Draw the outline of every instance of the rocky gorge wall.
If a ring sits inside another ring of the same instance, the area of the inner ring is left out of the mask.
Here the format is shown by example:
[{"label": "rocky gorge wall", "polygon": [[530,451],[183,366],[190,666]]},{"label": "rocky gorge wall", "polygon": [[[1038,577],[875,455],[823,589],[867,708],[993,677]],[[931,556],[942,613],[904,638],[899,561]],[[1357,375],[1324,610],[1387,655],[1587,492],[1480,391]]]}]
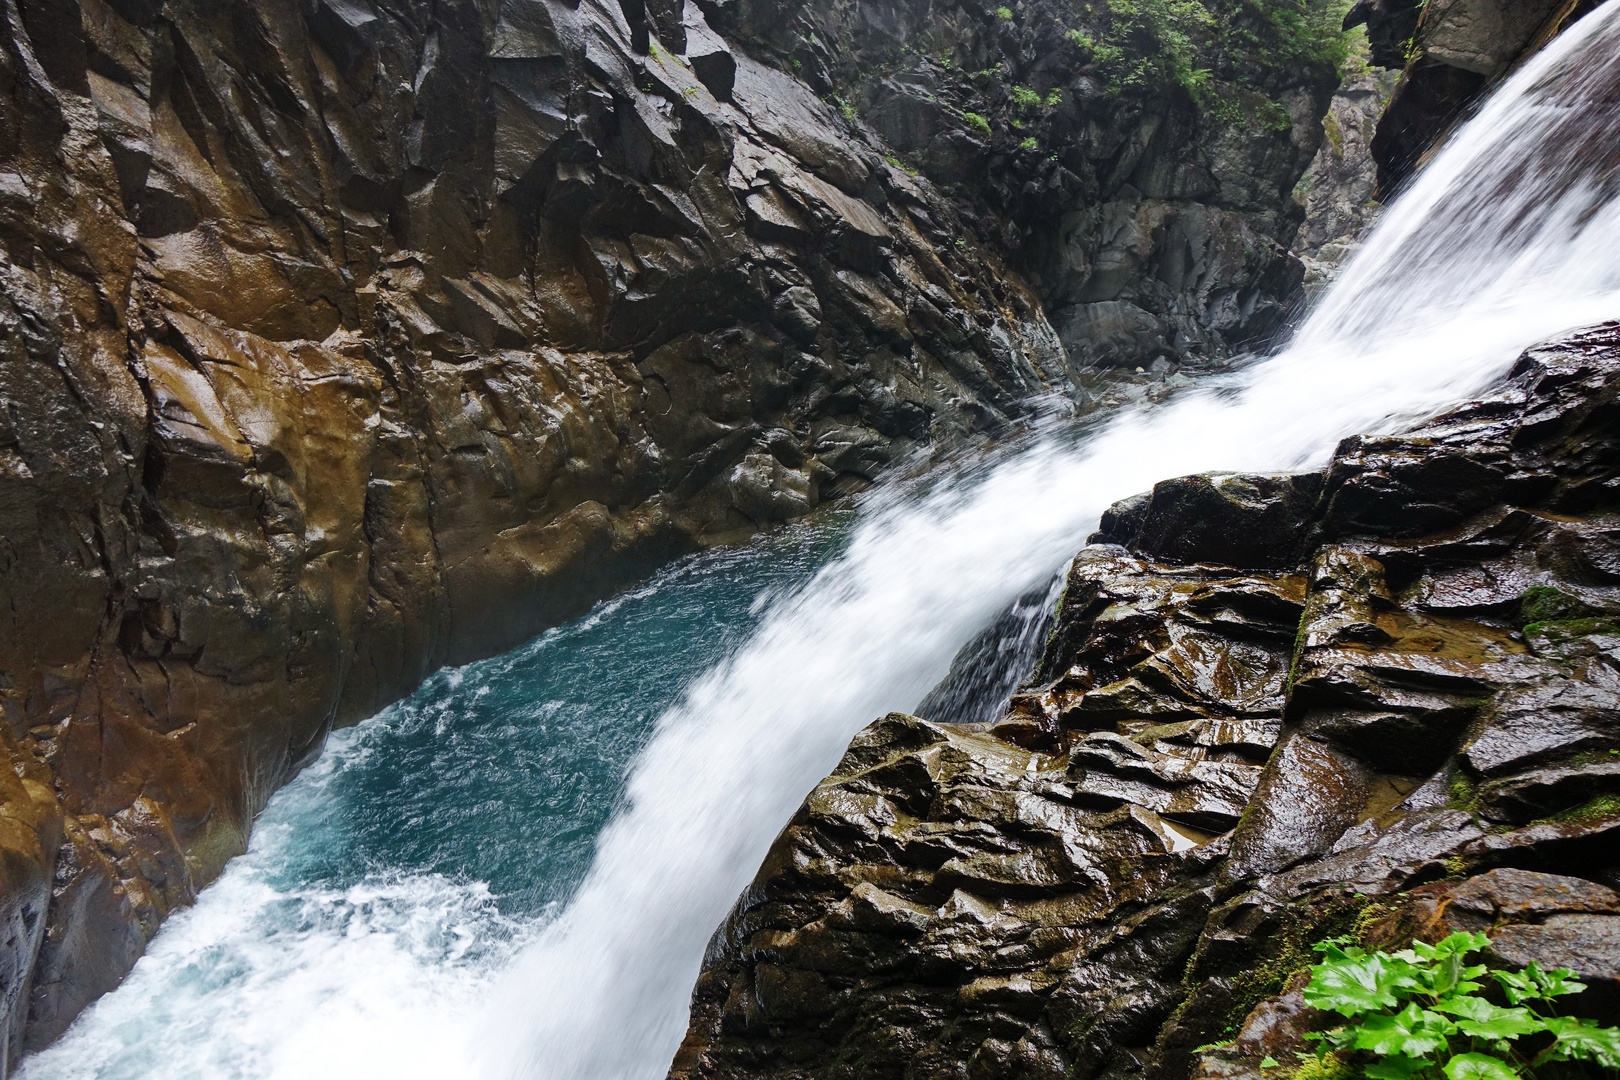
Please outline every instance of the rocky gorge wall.
[{"label": "rocky gorge wall", "polygon": [[1345,45],[1338,28],[1345,5],[1326,0],[1273,4],[1115,4],[1012,0],[1005,6],[925,0],[807,0],[800,4],[728,0],[715,16],[733,33],[773,55],[878,133],[905,164],[959,197],[969,222],[998,243],[1039,294],[1073,361],[1109,369],[1161,362],[1197,370],[1265,340],[1281,328],[1297,300],[1303,269],[1289,254],[1304,212],[1289,196],[1322,141],[1321,118],[1339,80]]},{"label": "rocky gorge wall", "polygon": [[1348,932],[1370,947],[1394,947],[1464,929],[1487,933],[1491,965],[1572,967],[1589,986],[1572,1008],[1613,1024],[1620,1014],[1620,323],[1605,325],[1529,350],[1496,391],[1400,436],[1347,438],[1319,473],[1184,476],[1115,506],[1070,567],[1057,614],[1033,675],[997,721],[959,726],[894,713],[871,724],[802,805],[709,945],[671,1078],[904,1077],[1257,1080],[1288,1075],[1321,1018],[1303,1004],[1298,976],[1314,959],[1309,944]]},{"label": "rocky gorge wall", "polygon": [[[1290,82],[1265,58],[1230,57],[1220,77],[1281,81],[1217,124],[1185,89],[1108,86],[1082,65],[1042,90],[1042,138],[1070,165],[1024,151],[1022,86],[982,77],[996,136],[946,190],[895,154],[916,149],[874,98],[867,121],[783,35],[851,16],[845,9],[656,4],[633,25],[613,0],[5,0],[0,65],[0,735],[14,768],[0,780],[1,1063],[54,1038],[91,999],[117,984],[167,914],[219,873],[271,793],[319,751],[327,732],[405,695],[430,671],[512,646],[684,549],[744,535],[866,486],[890,463],[991,438],[1042,393],[1080,398],[1093,361],[1130,366],[1224,350],[1276,326],[1301,273],[1285,251],[1299,211],[1286,197],[1314,151],[1333,71],[1317,62]],[[948,36],[976,18],[975,48],[1038,60],[1053,26],[921,6],[904,17]],[[1136,30],[1118,51],[1133,62],[1158,39]],[[1046,212],[1077,240],[1050,247]]]},{"label": "rocky gorge wall", "polygon": [[5,0],[0,72],[0,734],[14,769],[0,780],[1,1063],[54,1038],[89,1000],[117,984],[166,915],[220,872],[272,792],[319,752],[327,732],[407,694],[432,669],[493,654],[572,614],[678,552],[747,534],[864,487],[891,464],[993,438],[1044,393],[1108,406],[1224,358],[1282,328],[1306,273],[1327,275],[1367,218],[1364,130],[1383,88],[1345,86],[1334,101],[1333,3],[1277,4],[1297,21],[1255,20],[1256,7],[1212,2],[1192,25],[1084,6],[733,0],[622,6],[609,0]]},{"label": "rocky gorge wall", "polygon": [[1376,161],[1379,196],[1387,200],[1421,167],[1426,155],[1454,129],[1484,97],[1523,61],[1599,4],[1600,0],[1359,0],[1346,16],[1345,27],[1365,23],[1374,63],[1402,72],[1370,147]]},{"label": "rocky gorge wall", "polygon": [[958,448],[999,429],[1033,396],[1069,387],[1068,363],[1035,298],[925,185],[904,174],[800,83],[729,48],[688,8],[687,56],[635,53],[624,17],[612,3],[174,2],[67,0],[6,4],[0,113],[0,334],[0,732],[17,768],[4,779],[1,982],[9,1055],[52,1039],[87,1002],[119,981],[165,915],[218,873],[271,793],[319,750],[329,727],[373,713],[439,666],[490,655],[564,618],[674,553],[805,513],[921,447]]}]

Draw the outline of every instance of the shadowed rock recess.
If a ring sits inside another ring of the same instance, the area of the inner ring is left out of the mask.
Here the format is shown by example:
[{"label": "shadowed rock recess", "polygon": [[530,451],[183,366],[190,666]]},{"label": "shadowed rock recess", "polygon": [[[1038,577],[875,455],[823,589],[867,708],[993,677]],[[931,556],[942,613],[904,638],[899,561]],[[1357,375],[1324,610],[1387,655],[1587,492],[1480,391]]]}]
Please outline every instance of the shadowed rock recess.
[{"label": "shadowed rock recess", "polygon": [[1496,392],[1401,436],[1348,438],[1319,474],[1181,477],[1116,506],[1074,563],[1039,666],[998,721],[953,727],[894,713],[869,726],[796,814],[709,947],[672,1077],[1232,1078],[1257,1079],[1267,1054],[1290,1066],[1314,1020],[1298,993],[1312,942],[1348,932],[1381,947],[1467,928],[1491,935],[1491,964],[1569,966],[1591,985],[1572,1007],[1613,1022],[1620,1012],[1620,640],[1620,323],[1528,350]]},{"label": "shadowed rock recess", "polygon": [[1346,5],[1330,0],[1257,4],[1219,0],[1184,5],[1079,3],[1021,0],[1004,6],[970,0],[802,0],[713,0],[719,24],[789,66],[881,135],[902,162],[960,197],[969,220],[1003,249],[1037,289],[1073,360],[1101,366],[1206,365],[1277,332],[1296,300],[1303,269],[1288,253],[1304,212],[1288,196],[1322,141],[1322,116],[1337,84],[1344,43],[1337,27]]}]

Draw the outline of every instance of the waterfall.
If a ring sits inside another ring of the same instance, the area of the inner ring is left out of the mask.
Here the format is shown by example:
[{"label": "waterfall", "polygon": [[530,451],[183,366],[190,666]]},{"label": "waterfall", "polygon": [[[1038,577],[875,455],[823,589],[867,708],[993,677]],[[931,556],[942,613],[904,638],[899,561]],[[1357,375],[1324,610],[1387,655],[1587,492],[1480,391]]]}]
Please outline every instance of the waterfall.
[{"label": "waterfall", "polygon": [[1610,0],[1510,78],[1398,201],[1284,352],[1162,406],[1123,415],[1082,442],[1053,424],[995,458],[917,496],[897,494],[871,506],[846,552],[795,594],[775,599],[751,638],[692,686],[681,703],[663,715],[631,775],[622,808],[601,836],[592,870],[570,904],[518,961],[494,992],[484,1044],[490,1076],[528,1080],[656,1080],[665,1070],[685,1028],[688,999],[708,939],[807,790],[834,765],[852,734],[885,711],[912,708],[945,674],[956,651],[1017,598],[1044,582],[1074,553],[1106,505],[1170,476],[1208,470],[1279,471],[1319,465],[1344,435],[1395,430],[1487,388],[1526,346],[1562,330],[1620,315],[1620,221],[1615,164],[1620,138],[1620,0]]}]

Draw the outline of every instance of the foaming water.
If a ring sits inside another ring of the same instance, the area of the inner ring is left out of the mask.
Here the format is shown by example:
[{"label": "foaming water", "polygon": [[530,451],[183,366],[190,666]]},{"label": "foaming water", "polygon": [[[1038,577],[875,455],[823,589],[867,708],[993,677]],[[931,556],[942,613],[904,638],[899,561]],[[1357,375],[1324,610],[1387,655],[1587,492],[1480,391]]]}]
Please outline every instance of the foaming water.
[{"label": "foaming water", "polygon": [[908,708],[945,674],[954,652],[991,618],[1068,559],[1107,504],[1169,476],[1207,470],[1288,470],[1321,463],[1344,435],[1400,426],[1486,388],[1526,346],[1560,330],[1620,314],[1620,207],[1615,200],[1614,147],[1620,143],[1620,0],[1611,0],[1515,76],[1457,136],[1380,225],[1285,353],[1251,367],[1221,391],[1197,391],[1164,408],[1126,415],[1076,446],[1054,431],[972,475],[939,485],[922,498],[873,508],[847,551],[799,593],[777,603],[748,643],[696,683],[683,703],[665,715],[629,780],[626,808],[604,830],[591,872],[567,910],[524,955],[495,998],[491,1044],[513,1030],[525,1035],[488,1062],[493,1075],[541,1080],[654,1080],[666,1069],[685,1027],[687,999],[707,940],[798,803],[861,726],[888,710]]},{"label": "foaming water", "polygon": [[1343,435],[1399,427],[1485,389],[1525,346],[1564,329],[1620,314],[1620,217],[1610,156],[1620,141],[1620,0],[1611,0],[1513,78],[1389,212],[1286,351],[1210,388],[1081,434],[1053,420],[983,460],[872,494],[852,533],[798,528],[736,552],[707,555],[504,658],[436,677],[411,701],[335,738],[324,760],[272,800],[248,854],[161,933],[125,985],[92,1008],[59,1045],[25,1062],[23,1078],[397,1078],[484,1075],[501,1080],[657,1080],[676,1051],[704,945],[792,812],[860,727],[887,710],[915,708],[964,643],[1068,560],[1108,504],[1169,476],[1212,469],[1282,470],[1319,464]]},{"label": "foaming water", "polygon": [[620,795],[629,763],[651,736],[656,717],[679,699],[689,679],[741,643],[760,615],[757,597],[798,587],[836,551],[848,529],[836,518],[766,538],[746,549],[710,553],[674,566],[637,590],[502,657],[433,676],[411,699],[331,738],[322,759],[274,797],[256,826],[251,846],[192,907],[173,916],[123,985],[91,1007],[56,1045],[24,1062],[20,1077],[86,1080],[439,1080],[466,1075],[490,982],[578,885],[590,864],[595,837]]}]

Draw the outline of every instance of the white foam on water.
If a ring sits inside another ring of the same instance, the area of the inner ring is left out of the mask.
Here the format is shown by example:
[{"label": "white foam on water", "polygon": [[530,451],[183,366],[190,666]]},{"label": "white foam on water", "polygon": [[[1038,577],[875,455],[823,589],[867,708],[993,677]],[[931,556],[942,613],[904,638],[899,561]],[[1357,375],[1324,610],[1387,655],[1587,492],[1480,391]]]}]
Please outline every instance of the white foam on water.
[{"label": "white foam on water", "polygon": [[1284,352],[1211,389],[1117,418],[1083,439],[1055,424],[918,495],[898,488],[869,502],[849,548],[797,593],[773,598],[757,631],[666,714],[632,772],[621,809],[601,835],[593,868],[560,918],[513,924],[477,882],[381,872],[342,892],[280,887],[276,871],[298,848],[300,814],[317,812],[324,774],[365,749],[367,725],[335,738],[326,758],[277,797],[252,846],[190,910],[173,917],[123,986],[94,1005],[56,1046],[24,1062],[23,1080],[171,1078],[353,1080],[484,1075],[501,1080],[657,1080],[678,1046],[704,945],[797,805],[861,727],[887,710],[911,708],[944,674],[955,652],[1007,605],[1070,558],[1107,505],[1170,476],[1215,469],[1270,471],[1320,465],[1343,435],[1397,428],[1486,389],[1526,346],[1568,328],[1620,315],[1620,218],[1608,156],[1620,141],[1620,0],[1611,0],[1520,71],[1460,133],[1389,212]]},{"label": "white foam on water", "polygon": [[314,1077],[381,1077],[434,1080],[463,1074],[473,1051],[468,1043],[490,978],[509,958],[522,930],[501,915],[483,883],[456,881],[439,874],[376,873],[343,890],[276,885],[279,870],[321,811],[331,776],[367,753],[389,716],[334,736],[324,758],[281,794],[257,829],[248,853],[234,861],[192,908],[175,914],[119,989],[95,1003],[60,1042],[23,1062],[19,1080],[45,1078],[208,1080],[251,1077],[266,1080],[307,1080]]}]

